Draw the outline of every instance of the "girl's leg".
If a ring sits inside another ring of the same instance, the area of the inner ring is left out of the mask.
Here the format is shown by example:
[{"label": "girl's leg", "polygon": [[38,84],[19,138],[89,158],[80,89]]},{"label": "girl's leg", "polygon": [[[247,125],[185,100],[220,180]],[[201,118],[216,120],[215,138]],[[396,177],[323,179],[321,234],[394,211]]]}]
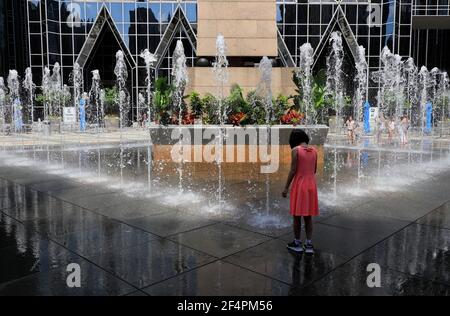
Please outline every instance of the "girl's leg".
[{"label": "girl's leg", "polygon": [[310,216],[307,216],[303,217],[305,224],[305,228],[307,240],[311,240],[312,238],[313,228],[312,217]]},{"label": "girl's leg", "polygon": [[293,218],[293,223],[294,235],[296,240],[300,240],[301,234],[301,217],[295,216]]}]

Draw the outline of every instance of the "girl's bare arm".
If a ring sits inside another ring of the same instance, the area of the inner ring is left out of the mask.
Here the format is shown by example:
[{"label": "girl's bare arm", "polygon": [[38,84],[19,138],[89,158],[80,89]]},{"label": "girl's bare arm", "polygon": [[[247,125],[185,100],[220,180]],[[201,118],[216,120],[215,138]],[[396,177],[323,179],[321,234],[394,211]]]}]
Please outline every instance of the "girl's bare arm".
[{"label": "girl's bare arm", "polygon": [[284,196],[282,197],[286,197],[291,183],[295,175],[297,167],[297,150],[295,147],[291,152],[291,166],[286,183],[285,188],[282,195]]}]

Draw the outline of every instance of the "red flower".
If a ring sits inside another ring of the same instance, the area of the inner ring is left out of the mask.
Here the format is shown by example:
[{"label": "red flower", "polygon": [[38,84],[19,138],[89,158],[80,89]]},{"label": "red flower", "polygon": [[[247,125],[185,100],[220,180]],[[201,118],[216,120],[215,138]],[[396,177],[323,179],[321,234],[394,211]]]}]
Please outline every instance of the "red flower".
[{"label": "red flower", "polygon": [[195,115],[191,113],[187,113],[183,116],[182,120],[182,124],[186,125],[190,125],[194,124],[195,120]]},{"label": "red flower", "polygon": [[234,126],[240,126],[241,122],[246,119],[246,114],[242,112],[238,112],[240,113],[237,113],[230,115],[229,120],[233,125]]},{"label": "red flower", "polygon": [[281,117],[281,122],[282,124],[291,125],[295,125],[300,124],[302,120],[304,117],[304,115],[300,113],[293,109],[290,109],[288,112]]}]

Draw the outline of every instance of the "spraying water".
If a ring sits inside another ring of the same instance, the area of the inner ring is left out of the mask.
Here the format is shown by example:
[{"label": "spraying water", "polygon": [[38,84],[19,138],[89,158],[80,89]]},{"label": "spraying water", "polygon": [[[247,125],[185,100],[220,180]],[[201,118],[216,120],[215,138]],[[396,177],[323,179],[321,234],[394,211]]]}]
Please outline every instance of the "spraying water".
[{"label": "spraying water", "polygon": [[441,71],[436,67],[435,67],[431,69],[430,74],[430,92],[429,90],[430,96],[430,101],[432,102],[433,110],[433,117],[432,115],[433,121],[436,116],[437,106],[437,102],[439,98],[439,94],[438,96],[439,90],[438,82],[439,80],[441,75]]},{"label": "spraying water", "polygon": [[7,109],[6,108],[6,99],[7,89],[4,82],[4,78],[2,77],[0,77],[0,118],[2,126],[2,130],[3,134],[5,132],[6,116]]},{"label": "spraying water", "polygon": [[258,95],[262,96],[265,113],[265,121],[266,125],[270,125],[272,121],[273,117],[273,110],[272,91],[271,87],[272,83],[272,63],[266,55],[260,62],[259,66],[260,76],[260,80],[257,89]]},{"label": "spraying water", "polygon": [[116,78],[117,85],[119,94],[119,100],[118,100],[120,115],[120,127],[121,133],[125,125],[126,127],[128,123],[129,107],[128,92],[126,87],[126,83],[128,76],[127,66],[125,62],[123,52],[119,50],[116,54],[116,65],[114,71]]},{"label": "spraying water", "polygon": [[60,71],[61,71],[59,63],[55,62],[52,72],[52,75],[50,79],[51,85],[50,92],[51,90],[50,96],[51,94],[50,109],[50,115],[57,116],[61,118],[62,116],[61,98],[62,86],[61,75]]},{"label": "spraying water", "polygon": [[50,108],[51,88],[51,83],[50,79],[51,77],[51,73],[49,67],[44,67],[44,71],[42,81],[42,89],[44,100],[44,120],[47,121],[49,120],[50,112]]},{"label": "spraying water", "polygon": [[220,209],[223,202],[223,196],[224,190],[223,185],[222,164],[223,154],[224,124],[227,118],[227,107],[226,102],[223,102],[224,98],[224,87],[228,80],[228,60],[226,56],[226,51],[227,49],[224,36],[219,34],[216,40],[216,52],[215,61],[213,64],[213,69],[215,76],[215,80],[218,87],[218,97],[217,110],[216,110],[220,125],[219,130],[219,137],[217,138],[218,146],[218,151],[216,154],[216,160],[218,167],[218,203]]},{"label": "spraying water", "polygon": [[105,91],[106,90],[102,89],[100,91],[100,97],[99,95],[100,101],[100,114],[102,118],[102,126],[105,127],[105,121],[104,123],[105,115],[105,97],[106,99]]},{"label": "spraying water", "polygon": [[146,69],[147,75],[146,79],[147,89],[147,93],[148,115],[148,121],[151,122],[153,121],[152,97],[152,76],[151,69],[153,65],[153,64],[157,62],[157,56],[153,54],[147,49],[146,49],[141,53],[140,57],[143,58],[146,65]]},{"label": "spraying water", "polygon": [[83,78],[81,68],[79,64],[75,63],[73,66],[73,70],[71,75],[71,79],[73,84],[74,92],[73,102],[74,102],[73,106],[75,107],[76,111],[76,116],[78,120],[79,116],[79,104],[82,96],[83,84]]},{"label": "spraying water", "polygon": [[33,78],[32,71],[30,67],[27,67],[25,73],[25,77],[22,84],[23,87],[26,92],[27,101],[26,106],[26,113],[30,123],[31,125],[34,121],[34,95],[36,86],[33,82]]},{"label": "spraying water", "polygon": [[408,105],[407,113],[408,115],[409,121],[412,121],[412,112],[413,105],[417,105],[417,97],[418,75],[418,70],[414,62],[413,58],[409,57],[404,63],[405,79],[405,101]]},{"label": "spraying water", "polygon": [[300,59],[299,68],[296,69],[296,75],[300,81],[302,92],[302,103],[305,109],[306,119],[306,124],[313,124],[317,123],[317,114],[313,103],[312,92],[312,67],[314,60],[313,56],[314,52],[312,46],[308,43],[304,43],[300,48]]},{"label": "spraying water", "polygon": [[365,49],[363,46],[359,46],[358,51],[356,63],[356,68],[357,72],[355,77],[356,87],[354,102],[354,117],[357,122],[363,122],[363,105],[367,98],[367,72],[368,74],[367,64],[365,58]]},{"label": "spraying water", "polygon": [[100,87],[100,74],[98,70],[94,70],[92,73],[92,83],[91,88],[89,94],[89,98],[90,102],[89,109],[87,116],[89,122],[95,124],[98,132],[103,125],[104,118],[103,116],[104,110],[102,109],[102,105],[100,95],[101,88]]},{"label": "spraying water", "polygon": [[[271,130],[270,125],[273,119],[273,110],[272,91],[271,87],[272,83],[272,64],[268,57],[264,56],[259,65],[260,76],[260,80],[257,89],[258,95],[262,96],[263,103],[265,111],[265,120],[267,131],[266,135],[267,137],[266,144],[269,144],[270,134]],[[266,188],[266,216],[269,216],[270,208],[270,179],[268,174],[266,174],[265,184]]]},{"label": "spraying water", "polygon": [[398,122],[404,111],[404,101],[405,103],[404,90],[405,90],[404,85],[405,82],[403,74],[404,70],[403,69],[403,63],[400,55],[396,54],[393,59],[393,72],[394,82],[392,87],[391,92],[395,99],[395,121]]},{"label": "spraying water", "polygon": [[174,104],[177,108],[173,110],[177,110],[179,115],[179,122],[181,125],[182,117],[182,110],[183,96],[184,90],[188,81],[188,74],[186,62],[186,58],[182,41],[178,39],[175,50],[173,54],[172,82],[175,89],[174,98]]},{"label": "spraying water", "polygon": [[183,96],[184,90],[188,81],[188,75],[187,71],[186,58],[182,41],[178,39],[176,46],[173,56],[172,83],[175,89],[174,98],[174,105],[177,108],[173,110],[178,112],[178,121],[180,141],[180,149],[179,153],[180,157],[180,162],[178,167],[179,179],[179,188],[180,194],[183,190],[183,166],[184,162],[183,155],[183,138],[182,131],[181,127],[183,119]]},{"label": "spraying water", "polygon": [[449,85],[450,83],[449,78],[447,72],[446,73],[445,71],[441,73],[438,90],[437,100],[440,105],[441,109],[441,138],[444,134],[444,123],[446,119],[446,104],[449,100],[448,99]]},{"label": "spraying water", "polygon": [[336,123],[338,128],[340,128],[342,124],[342,111],[344,107],[344,99],[343,70],[342,70],[344,54],[342,42],[342,37],[340,32],[332,32],[330,38],[330,43],[332,44],[332,48],[330,53],[327,57],[327,82],[326,87],[328,92],[331,93],[334,98],[334,104],[336,115]]},{"label": "spraying water", "polygon": [[[137,114],[138,112],[137,118],[138,122],[141,122],[142,119],[141,114],[142,109],[144,109],[146,104],[146,101],[144,96],[143,93],[139,92],[138,96],[138,100],[137,105],[138,105],[137,110]],[[142,121],[143,126],[145,122]]]},{"label": "spraying water", "polygon": [[426,106],[429,99],[428,91],[430,84],[429,72],[427,68],[424,66],[422,66],[419,73],[419,78],[420,96],[419,100],[420,110],[420,125],[422,134],[422,136],[425,131],[426,123]]},{"label": "spraying water", "polygon": [[17,70],[10,70],[7,80],[8,86],[10,93],[10,98],[11,104],[10,108],[12,109],[11,126],[15,126],[14,127],[15,132],[21,132],[23,123],[22,111],[22,107],[20,99],[20,91],[19,93],[20,86],[18,74]]}]

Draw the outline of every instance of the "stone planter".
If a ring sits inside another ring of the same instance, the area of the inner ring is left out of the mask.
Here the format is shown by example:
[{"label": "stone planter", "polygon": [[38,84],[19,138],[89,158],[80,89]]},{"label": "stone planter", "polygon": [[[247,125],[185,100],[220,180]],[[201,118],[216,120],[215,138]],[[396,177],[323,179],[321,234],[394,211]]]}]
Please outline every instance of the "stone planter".
[{"label": "stone planter", "polygon": [[[324,145],[328,134],[329,128],[324,125],[298,126],[286,125],[274,125],[269,128],[271,135],[271,141],[276,145],[289,145],[289,138],[292,130],[297,128],[305,130],[311,138],[310,145]],[[254,145],[261,144],[267,134],[267,127],[263,125],[257,126],[234,127],[231,125],[227,125],[222,128],[224,143],[238,145]],[[219,133],[220,128],[216,125],[185,125],[181,127],[181,131],[190,141],[190,145],[205,145],[211,142]],[[177,136],[180,132],[180,127],[177,125],[170,125],[166,126],[158,125],[149,126],[153,144],[158,145],[172,145],[178,142]]]}]

